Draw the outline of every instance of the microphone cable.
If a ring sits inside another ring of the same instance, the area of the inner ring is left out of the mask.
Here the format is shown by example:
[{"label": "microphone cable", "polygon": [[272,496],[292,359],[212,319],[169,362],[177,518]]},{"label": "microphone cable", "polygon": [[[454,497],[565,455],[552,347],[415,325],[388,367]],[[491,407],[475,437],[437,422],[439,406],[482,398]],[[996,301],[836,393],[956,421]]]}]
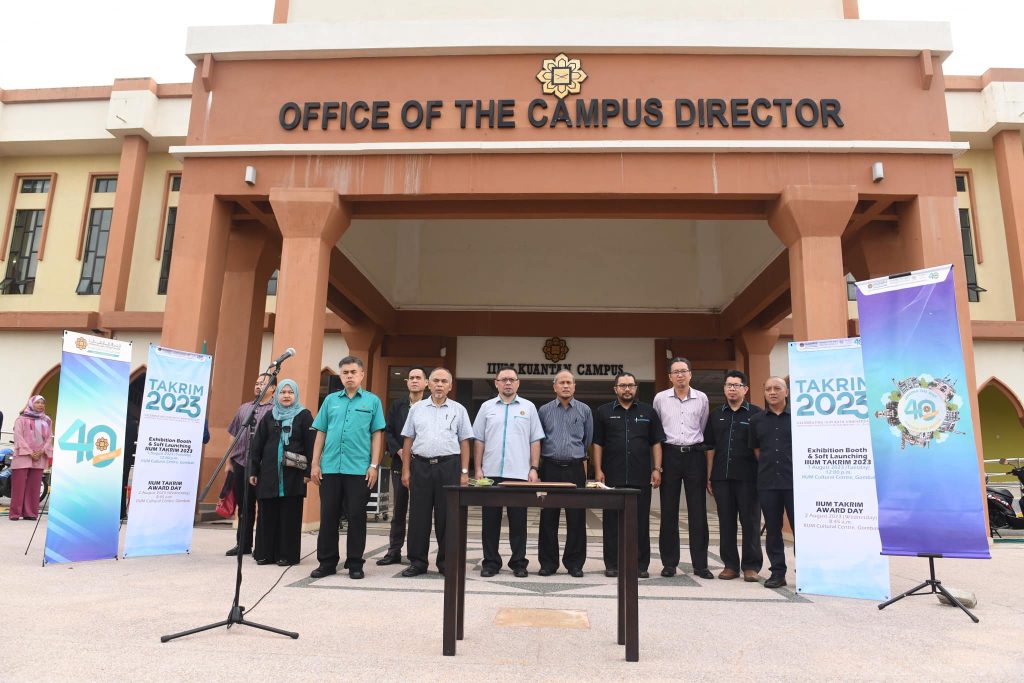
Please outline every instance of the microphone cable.
[{"label": "microphone cable", "polygon": [[[251,614],[262,601],[265,598],[276,588],[289,570],[298,565],[296,564],[284,568],[280,575],[274,583],[256,602],[253,606],[244,611],[245,615]],[[300,557],[299,563],[316,553],[316,549],[315,548],[305,555]]]}]

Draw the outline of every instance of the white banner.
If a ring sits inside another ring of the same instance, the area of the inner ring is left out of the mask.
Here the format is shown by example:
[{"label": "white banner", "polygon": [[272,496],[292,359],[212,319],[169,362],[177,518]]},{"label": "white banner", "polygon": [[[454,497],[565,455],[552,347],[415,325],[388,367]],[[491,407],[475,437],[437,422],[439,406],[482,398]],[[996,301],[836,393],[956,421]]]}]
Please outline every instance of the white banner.
[{"label": "white banner", "polygon": [[150,345],[124,553],[124,557],[190,552],[212,358],[208,355],[183,352]]},{"label": "white banner", "polygon": [[878,530],[878,513],[865,378],[859,338],[789,343],[796,551],[798,592],[880,600],[890,598],[888,559],[880,555],[881,545]]}]

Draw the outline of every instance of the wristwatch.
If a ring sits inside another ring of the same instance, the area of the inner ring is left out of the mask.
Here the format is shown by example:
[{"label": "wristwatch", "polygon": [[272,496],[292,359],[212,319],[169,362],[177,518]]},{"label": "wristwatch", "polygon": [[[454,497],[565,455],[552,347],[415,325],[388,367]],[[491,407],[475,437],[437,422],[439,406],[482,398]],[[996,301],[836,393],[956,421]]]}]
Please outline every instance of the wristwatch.
[{"label": "wristwatch", "polygon": [[369,467],[372,469],[377,470],[378,468],[378,464],[374,463],[371,463]]},{"label": "wristwatch", "polygon": [[663,472],[663,468],[661,467],[656,467],[655,466],[654,471],[661,473]]},{"label": "wristwatch", "polygon": [[465,468],[461,469],[461,471],[462,474],[467,475],[469,472],[469,470]]},{"label": "wristwatch", "polygon": [[532,466],[531,464],[530,470],[539,472],[539,470],[537,466]]}]

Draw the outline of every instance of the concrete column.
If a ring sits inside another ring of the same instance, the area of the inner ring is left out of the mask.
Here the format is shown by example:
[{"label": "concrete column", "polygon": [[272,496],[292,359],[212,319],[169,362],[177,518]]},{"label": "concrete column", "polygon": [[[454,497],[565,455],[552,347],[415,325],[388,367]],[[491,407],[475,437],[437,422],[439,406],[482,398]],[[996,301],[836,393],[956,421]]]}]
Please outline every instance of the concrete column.
[{"label": "concrete column", "polygon": [[209,354],[216,351],[218,322],[227,250],[231,224],[230,205],[219,200],[212,194],[193,192],[191,187],[202,187],[202,181],[191,178],[186,172],[184,176],[177,217],[161,344],[173,348],[196,352],[200,351],[205,340]]},{"label": "concrete column", "polygon": [[[301,400],[315,415],[319,389],[331,251],[350,223],[350,213],[333,189],[271,189],[270,199],[282,236],[282,244],[276,306],[273,351],[275,357],[289,347],[295,348],[296,356],[285,363],[280,377],[294,379],[299,387]],[[309,486],[304,504],[303,519],[308,528],[319,523],[319,495],[316,486]]]},{"label": "concrete column", "polygon": [[780,332],[778,326],[763,328],[748,326],[740,331],[736,338],[736,345],[744,356],[744,370],[749,378],[748,400],[759,405],[764,405],[763,391],[764,383],[772,375],[770,365],[770,354],[778,340]]},{"label": "concrete column", "polygon": [[1016,320],[1024,320],[1024,151],[1022,145],[1021,132],[1017,130],[1005,130],[996,134],[993,139],[993,145],[1009,263]]},{"label": "concrete column", "polygon": [[[266,229],[232,229],[229,239],[218,325],[221,352],[215,355],[208,413],[212,440],[205,450],[201,470],[201,482],[206,480],[232,440],[226,429],[241,402],[253,400],[252,387],[259,372],[266,304],[266,288],[270,275],[277,266],[280,250],[277,235],[270,236]],[[213,488],[206,502],[215,502],[217,491]]]},{"label": "concrete column", "polygon": [[855,186],[787,186],[769,210],[768,221],[772,229],[787,247],[789,253],[794,336],[797,341],[847,337],[847,315],[845,273],[843,266],[841,238],[856,206],[858,196]]},{"label": "concrete column", "polygon": [[127,135],[122,143],[114,208],[112,214],[99,305],[101,313],[125,310],[142,188],[148,150],[148,141],[140,135]]}]

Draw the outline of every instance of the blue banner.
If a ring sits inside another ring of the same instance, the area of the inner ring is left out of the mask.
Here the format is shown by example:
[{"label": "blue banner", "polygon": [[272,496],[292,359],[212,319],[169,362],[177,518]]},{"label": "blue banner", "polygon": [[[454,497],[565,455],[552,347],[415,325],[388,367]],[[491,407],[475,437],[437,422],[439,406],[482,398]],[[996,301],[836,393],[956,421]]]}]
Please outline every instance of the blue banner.
[{"label": "blue banner", "polygon": [[131,352],[131,343],[65,331],[64,336],[56,423],[51,497],[49,506],[44,555],[45,564],[117,557],[120,520],[120,497]]},{"label": "blue banner", "polygon": [[124,553],[125,557],[189,552],[191,546],[211,368],[211,356],[150,346],[145,383]]},{"label": "blue banner", "polygon": [[900,276],[879,278],[857,283],[858,302],[879,508],[879,527],[883,553],[894,555],[935,555],[947,557],[990,558],[978,460],[969,394],[975,388],[967,382],[956,305],[952,266],[946,265]]},{"label": "blue banner", "polygon": [[890,598],[889,563],[882,555],[878,532],[878,514],[867,400],[860,339],[840,339],[789,343],[789,355],[792,432],[796,554],[798,592],[867,599],[882,600]]}]

